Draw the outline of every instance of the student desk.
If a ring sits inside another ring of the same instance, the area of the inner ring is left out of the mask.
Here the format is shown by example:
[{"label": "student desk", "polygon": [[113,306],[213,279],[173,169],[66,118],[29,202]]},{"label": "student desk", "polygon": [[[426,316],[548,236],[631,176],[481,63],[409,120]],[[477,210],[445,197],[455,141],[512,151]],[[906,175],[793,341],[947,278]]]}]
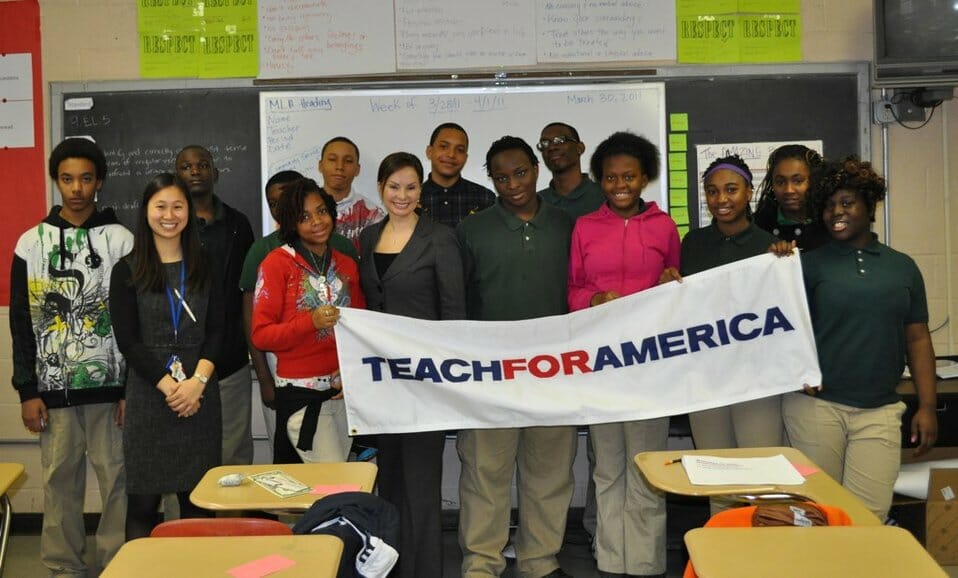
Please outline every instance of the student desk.
[{"label": "student desk", "polygon": [[0,576],[2,576],[7,544],[9,538],[12,515],[12,508],[8,495],[8,491],[13,484],[17,481],[24,471],[24,465],[16,463],[0,463],[0,503],[3,509],[2,526],[0,526]]},{"label": "student desk", "polygon": [[343,543],[338,537],[323,535],[291,535],[283,536],[185,537],[181,538],[142,538],[125,543],[102,573],[102,578],[164,578],[179,576],[232,576],[228,573],[231,569],[272,556],[279,556],[296,564],[267,575],[277,578],[295,577],[332,578],[336,576],[343,550]]},{"label": "student desk", "polygon": [[880,521],[856,497],[821,470],[806,476],[805,484],[784,486],[768,485],[726,485],[708,486],[691,484],[681,463],[670,463],[684,455],[710,455],[733,458],[765,457],[783,454],[791,463],[811,467],[818,467],[797,449],[785,447],[768,447],[701,450],[685,450],[642,452],[635,456],[636,465],[651,485],[663,491],[683,495],[708,497],[713,496],[742,497],[748,499],[765,495],[785,494],[844,509],[855,525],[881,525]]},{"label": "student desk", "polygon": [[694,569],[699,578],[765,578],[773,576],[779,578],[858,578],[899,577],[946,578],[946,574],[910,533],[901,528],[886,526],[824,526],[818,527],[700,528],[686,532],[685,540]]},{"label": "student desk", "polygon": [[233,465],[215,467],[207,472],[191,493],[190,499],[193,504],[208,510],[305,510],[323,496],[309,493],[281,499],[247,478],[240,486],[227,487],[219,486],[217,482],[222,476],[235,473],[247,475],[278,470],[309,486],[345,484],[359,486],[360,491],[370,493],[373,489],[378,469],[375,465],[367,462],[338,462],[334,463]]}]

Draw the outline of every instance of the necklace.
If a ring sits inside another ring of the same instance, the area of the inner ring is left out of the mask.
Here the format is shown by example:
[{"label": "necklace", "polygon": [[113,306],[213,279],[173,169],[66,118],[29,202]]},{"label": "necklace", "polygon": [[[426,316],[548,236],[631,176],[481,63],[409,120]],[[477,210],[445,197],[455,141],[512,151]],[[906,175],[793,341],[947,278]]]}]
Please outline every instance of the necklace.
[{"label": "necklace", "polygon": [[307,252],[309,256],[311,264],[312,264],[319,278],[320,283],[325,285],[326,277],[326,273],[327,261],[329,253],[328,249],[324,252],[319,262],[317,262],[316,255],[312,251],[307,248]]}]

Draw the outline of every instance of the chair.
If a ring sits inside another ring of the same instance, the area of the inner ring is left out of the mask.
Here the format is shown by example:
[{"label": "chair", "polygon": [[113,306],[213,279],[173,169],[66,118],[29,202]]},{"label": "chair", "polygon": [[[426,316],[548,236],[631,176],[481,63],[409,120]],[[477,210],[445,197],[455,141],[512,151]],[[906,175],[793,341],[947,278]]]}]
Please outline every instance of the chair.
[{"label": "chair", "polygon": [[159,524],[151,532],[150,538],[187,537],[247,536],[284,535],[292,535],[292,530],[286,525],[275,520],[254,518],[193,518],[167,521]]},{"label": "chair", "polygon": [[2,507],[2,521],[0,521],[0,576],[2,576],[8,541],[10,535],[10,531],[12,516],[12,508],[8,493],[10,488],[20,477],[24,470],[24,465],[17,463],[0,463],[0,507]]},{"label": "chair", "polygon": [[[799,503],[790,503],[786,502],[753,506],[737,507],[722,511],[712,516],[704,527],[754,527],[756,514],[777,509],[785,510],[790,506],[795,506],[801,509],[806,509],[810,506],[818,510],[825,517],[822,525],[835,526],[848,526],[852,525],[851,519],[843,509],[837,507],[809,502]],[[775,516],[776,520],[761,522],[757,525],[780,525],[784,526],[795,525],[804,525],[796,521],[788,522],[788,516]],[[683,578],[698,578],[690,559],[686,566]]]}]

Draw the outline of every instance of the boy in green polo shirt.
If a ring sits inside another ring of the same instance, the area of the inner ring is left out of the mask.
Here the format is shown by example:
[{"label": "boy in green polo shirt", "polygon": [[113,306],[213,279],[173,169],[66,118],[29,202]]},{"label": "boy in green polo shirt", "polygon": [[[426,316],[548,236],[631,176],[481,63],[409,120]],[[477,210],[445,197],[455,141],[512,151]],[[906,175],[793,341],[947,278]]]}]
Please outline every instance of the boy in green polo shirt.
[{"label": "boy in green polo shirt", "polygon": [[[509,538],[510,492],[513,470],[518,467],[519,525],[515,539],[519,575],[555,578],[569,576],[561,570],[556,557],[563,543],[568,508],[573,494],[572,464],[576,447],[576,428],[572,426],[462,430],[456,443],[462,464],[460,483],[461,504],[459,534],[463,553],[462,576],[501,576],[506,564],[502,552]],[[507,136],[495,141],[486,156],[486,168],[499,196],[495,205],[463,220],[457,230],[461,245],[466,282],[468,318],[478,320],[520,320],[567,313],[568,260],[573,220],[566,212],[546,204],[536,193],[538,162],[532,149],[523,139]]]}]

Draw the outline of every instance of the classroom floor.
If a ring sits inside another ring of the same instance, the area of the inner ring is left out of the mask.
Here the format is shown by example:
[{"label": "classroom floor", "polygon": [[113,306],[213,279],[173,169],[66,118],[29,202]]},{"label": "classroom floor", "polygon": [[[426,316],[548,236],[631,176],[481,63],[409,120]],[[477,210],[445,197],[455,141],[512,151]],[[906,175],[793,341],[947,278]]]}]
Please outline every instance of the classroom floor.
[{"label": "classroom floor", "polygon": [[[668,578],[681,577],[687,560],[681,538],[688,529],[700,524],[699,520],[708,515],[707,505],[692,503],[675,503],[669,502],[669,519],[667,573]],[[10,539],[3,578],[29,578],[46,576],[45,570],[39,560],[39,536],[35,530],[28,533],[18,533],[15,519],[13,533]],[[574,509],[570,514],[570,522],[564,545],[559,557],[563,569],[574,578],[598,578],[598,572],[590,551],[587,535],[577,520],[580,513]],[[461,558],[454,524],[450,524],[444,531],[444,578],[458,577]],[[951,578],[958,578],[958,565],[943,568]],[[511,562],[503,576],[509,578],[516,576],[514,566]],[[88,536],[88,554],[93,550],[92,536]]]}]

